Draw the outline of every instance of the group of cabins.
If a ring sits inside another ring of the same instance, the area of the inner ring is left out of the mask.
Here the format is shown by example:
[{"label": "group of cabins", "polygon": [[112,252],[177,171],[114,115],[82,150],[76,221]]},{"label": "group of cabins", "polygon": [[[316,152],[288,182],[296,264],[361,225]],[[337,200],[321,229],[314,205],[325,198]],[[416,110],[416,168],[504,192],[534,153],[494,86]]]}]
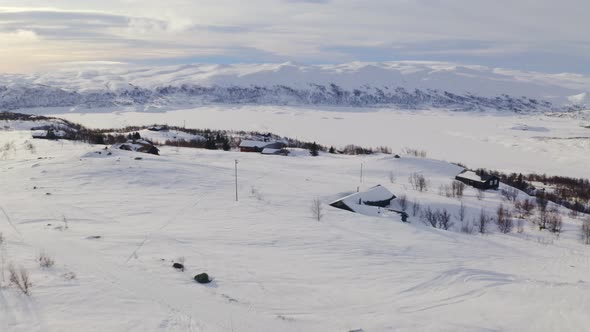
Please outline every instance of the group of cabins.
[{"label": "group of cabins", "polygon": [[289,150],[286,149],[286,143],[278,141],[262,140],[251,140],[245,139],[240,142],[239,146],[240,152],[251,152],[260,153],[268,155],[283,155],[285,156],[289,154]]},{"label": "group of cabins", "polygon": [[[355,213],[371,216],[388,216],[395,214],[401,216],[401,220],[406,222],[408,218],[408,214],[402,211],[396,210],[392,208],[392,203],[397,197],[386,188],[380,185],[377,185],[365,191],[359,191],[345,196],[334,201],[329,204],[330,206]],[[500,180],[497,176],[489,175],[481,175],[469,170],[465,170],[456,176],[455,179],[475,188],[482,190],[495,190],[499,188]]]}]

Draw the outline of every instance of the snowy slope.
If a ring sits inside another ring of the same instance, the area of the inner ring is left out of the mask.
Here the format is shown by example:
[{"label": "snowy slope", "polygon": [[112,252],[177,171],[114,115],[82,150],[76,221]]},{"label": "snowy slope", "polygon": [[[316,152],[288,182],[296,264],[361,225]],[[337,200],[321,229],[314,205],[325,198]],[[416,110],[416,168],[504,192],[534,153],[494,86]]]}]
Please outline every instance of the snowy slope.
[{"label": "snowy slope", "polygon": [[[489,235],[467,235],[428,228],[412,215],[408,225],[385,217],[373,218],[326,207],[322,222],[314,221],[309,211],[312,199],[319,197],[325,204],[357,189],[360,162],[365,162],[364,189],[380,183],[397,195],[403,194],[427,207],[446,208],[456,216],[459,200],[440,196],[435,192],[440,184],[448,184],[460,168],[442,161],[404,157],[399,159],[381,155],[362,157],[332,155],[283,157],[256,154],[162,147],[161,156],[142,155],[143,160],[135,160],[136,153],[114,150],[112,155],[91,153],[103,148],[67,142],[34,140],[35,151],[24,149],[30,131],[0,131],[0,142],[13,142],[14,149],[4,157],[0,171],[0,230],[7,240],[6,260],[27,267],[34,284],[30,298],[19,294],[15,287],[0,288],[0,331],[348,331],[361,328],[365,331],[584,331],[589,324],[590,258],[587,247],[579,243],[576,231],[581,221],[564,217],[564,231],[559,239],[528,224],[522,234],[500,235],[494,228]],[[467,189],[464,200],[470,220],[483,208],[492,213],[503,201],[498,193],[490,192],[478,201],[475,190]],[[406,178],[417,171],[429,178],[431,190],[421,193],[411,189]],[[42,269],[34,259],[42,251],[56,260],[54,268]],[[216,280],[209,286],[197,285],[191,277],[206,270]],[[234,202],[234,159],[239,159],[239,202]],[[187,271],[175,271],[170,266],[183,256]],[[389,183],[389,172],[396,174],[396,183]]]},{"label": "snowy slope", "polygon": [[413,111],[363,108],[356,111],[340,108],[257,106],[221,106],[192,107],[180,110],[164,112],[127,112],[91,114],[85,113],[56,113],[55,116],[83,124],[89,127],[110,128],[115,127],[120,128],[132,125],[152,125],[156,123],[199,128],[227,129],[271,132],[283,136],[293,137],[308,141],[316,141],[339,148],[352,144],[368,147],[387,146],[397,153],[408,147],[426,150],[429,156],[447,161],[464,163],[473,168],[483,167],[507,172],[542,173],[557,175],[567,174],[577,177],[589,177],[588,166],[590,162],[590,111],[580,112],[573,117],[569,114],[521,114],[517,115],[500,112],[472,113],[437,110],[429,111]]},{"label": "snowy slope", "polygon": [[161,107],[169,105],[213,103],[230,104],[275,104],[354,106],[368,106],[385,105],[406,109],[429,108],[446,108],[466,110],[498,109],[517,112],[562,110],[565,105],[587,105],[590,88],[590,77],[574,74],[551,74],[511,71],[486,67],[434,62],[400,62],[366,63],[355,62],[341,65],[302,65],[290,63],[277,64],[199,65],[141,68],[122,65],[90,65],[64,68],[60,70],[29,75],[0,75],[0,109],[13,109],[39,107],[79,107],[78,112],[87,108],[124,106]]}]

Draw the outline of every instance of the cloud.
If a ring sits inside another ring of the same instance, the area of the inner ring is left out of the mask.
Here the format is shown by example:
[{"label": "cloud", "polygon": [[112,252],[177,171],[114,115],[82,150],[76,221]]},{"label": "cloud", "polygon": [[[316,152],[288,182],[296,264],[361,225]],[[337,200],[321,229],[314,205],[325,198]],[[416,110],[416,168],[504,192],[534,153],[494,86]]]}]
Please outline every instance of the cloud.
[{"label": "cloud", "polygon": [[[580,59],[590,56],[590,42],[585,15],[590,9],[590,2],[583,0],[568,0],[557,3],[552,0],[536,0],[534,7],[526,0],[480,1],[476,0],[251,0],[247,2],[235,0],[169,0],[165,2],[154,0],[89,0],[84,2],[71,0],[52,0],[52,8],[47,8],[47,1],[28,0],[29,7],[22,7],[22,1],[4,0],[0,11],[0,40],[11,40],[8,51],[17,62],[4,61],[0,70],[10,70],[11,63],[16,68],[73,58],[69,61],[149,61],[157,64],[157,59],[205,59],[209,61],[233,59],[240,60],[240,50],[252,50],[244,54],[243,61],[250,61],[251,55],[260,54],[262,61],[270,59],[328,63],[354,60],[425,59],[464,60],[527,66],[524,55],[532,56],[548,71],[560,70],[559,58]],[[581,60],[575,62],[582,69]]]},{"label": "cloud", "polygon": [[39,39],[36,33],[32,31],[28,30],[19,30],[21,29],[11,32],[0,32],[0,42],[6,44],[6,43],[11,44],[25,44],[33,42],[37,42]]}]

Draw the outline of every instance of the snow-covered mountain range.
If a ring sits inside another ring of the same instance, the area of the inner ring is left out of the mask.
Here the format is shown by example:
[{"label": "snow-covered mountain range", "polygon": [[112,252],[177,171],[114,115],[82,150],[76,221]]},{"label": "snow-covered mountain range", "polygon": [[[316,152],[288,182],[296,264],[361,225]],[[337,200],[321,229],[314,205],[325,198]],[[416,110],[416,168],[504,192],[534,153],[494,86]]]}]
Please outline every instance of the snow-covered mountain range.
[{"label": "snow-covered mountain range", "polygon": [[492,109],[517,112],[574,110],[584,108],[590,101],[590,77],[577,74],[548,74],[497,69],[479,66],[434,62],[416,62],[352,63],[337,65],[301,65],[292,63],[272,64],[209,65],[204,64],[143,68],[124,64],[100,62],[70,65],[59,69],[30,75],[0,75],[0,109],[5,110],[45,107],[75,107],[79,109],[122,106],[160,107],[165,105],[220,104],[311,105],[356,107],[392,107],[400,109],[417,109],[440,108],[463,110],[481,110]]}]

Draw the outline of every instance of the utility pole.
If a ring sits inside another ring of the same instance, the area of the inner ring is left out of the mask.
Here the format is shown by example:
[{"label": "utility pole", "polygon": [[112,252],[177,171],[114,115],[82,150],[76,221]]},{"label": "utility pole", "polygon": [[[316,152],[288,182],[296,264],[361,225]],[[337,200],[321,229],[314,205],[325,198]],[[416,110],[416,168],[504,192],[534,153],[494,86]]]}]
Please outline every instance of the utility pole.
[{"label": "utility pole", "polygon": [[238,161],[236,158],[235,163],[235,197],[236,203],[238,200]]}]

